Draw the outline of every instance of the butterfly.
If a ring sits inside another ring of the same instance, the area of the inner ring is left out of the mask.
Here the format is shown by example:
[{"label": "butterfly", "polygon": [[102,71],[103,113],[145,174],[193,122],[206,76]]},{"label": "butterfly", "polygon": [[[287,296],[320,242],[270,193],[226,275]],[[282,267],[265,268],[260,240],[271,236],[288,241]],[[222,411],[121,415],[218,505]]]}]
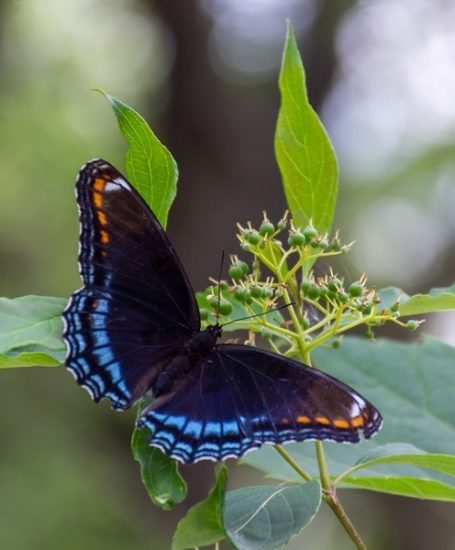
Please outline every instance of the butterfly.
[{"label": "butterfly", "polygon": [[307,440],[329,440],[339,442],[359,442],[361,431],[366,439],[372,436],[381,428],[382,418],[377,409],[349,386],[321,371],[289,358],[255,347],[219,342],[223,329],[219,323],[201,330],[200,316],[193,289],[175,250],[158,220],[132,185],[110,164],[103,160],[92,160],[82,167],[75,184],[80,222],[79,269],[84,286],[72,295],[64,312],[64,339],[67,349],[66,366],[96,402],[108,397],[115,409],[127,409],[148,393],[153,399],[140,415],[136,425],[150,429],[150,444],[185,464],[207,459],[218,461],[239,456],[266,443],[276,444]]}]

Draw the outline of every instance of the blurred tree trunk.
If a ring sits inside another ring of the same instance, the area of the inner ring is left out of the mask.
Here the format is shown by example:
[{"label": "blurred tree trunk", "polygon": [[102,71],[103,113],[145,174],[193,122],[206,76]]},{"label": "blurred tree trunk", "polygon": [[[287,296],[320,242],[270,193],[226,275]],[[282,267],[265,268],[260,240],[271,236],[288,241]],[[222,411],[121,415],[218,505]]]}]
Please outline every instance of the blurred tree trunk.
[{"label": "blurred tree trunk", "polygon": [[[231,253],[238,251],[235,236],[235,222],[250,219],[257,223],[264,208],[274,219],[282,215],[285,205],[273,151],[273,136],[279,101],[276,79],[261,85],[237,87],[218,78],[210,65],[209,44],[212,21],[199,7],[199,2],[158,2],[150,0],[150,6],[167,24],[175,40],[176,56],[166,100],[168,101],[164,120],[166,143],[176,158],[180,171],[179,193],[171,215],[169,230],[196,287],[205,286],[208,275],[216,272],[222,248]],[[302,41],[304,48],[303,56],[307,69],[311,100],[316,107],[320,106],[331,84],[336,67],[334,40],[336,27],[346,10],[353,2],[336,3],[326,1],[320,3],[318,16]],[[286,27],[283,20],[283,38]]]}]

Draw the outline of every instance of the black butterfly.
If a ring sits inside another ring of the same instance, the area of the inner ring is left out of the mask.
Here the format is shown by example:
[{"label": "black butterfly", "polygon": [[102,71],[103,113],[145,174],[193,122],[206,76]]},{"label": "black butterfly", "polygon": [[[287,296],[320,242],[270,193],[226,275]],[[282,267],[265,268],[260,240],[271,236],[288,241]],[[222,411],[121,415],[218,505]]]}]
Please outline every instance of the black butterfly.
[{"label": "black butterfly", "polygon": [[64,313],[64,338],[67,348],[66,366],[96,402],[107,396],[115,409],[127,409],[148,392],[153,394],[154,400],[141,414],[137,425],[151,430],[150,444],[182,462],[189,463],[204,459],[220,460],[239,456],[264,444],[318,439],[342,442],[358,442],[360,430],[367,439],[380,429],[383,420],[376,408],[347,385],[318,370],[273,353],[248,346],[218,343],[223,328],[218,324],[201,331],[199,311],[191,285],[173,247],[160,224],[138,193],[112,165],[102,160],[92,160],[81,169],[76,184],[81,226],[79,264],[84,286],[73,294]]}]

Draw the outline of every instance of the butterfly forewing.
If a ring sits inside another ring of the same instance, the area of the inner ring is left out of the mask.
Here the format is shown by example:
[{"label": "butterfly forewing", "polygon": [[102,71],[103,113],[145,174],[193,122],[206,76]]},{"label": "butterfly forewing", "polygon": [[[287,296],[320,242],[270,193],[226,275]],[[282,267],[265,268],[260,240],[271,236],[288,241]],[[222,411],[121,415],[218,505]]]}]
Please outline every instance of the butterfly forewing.
[{"label": "butterfly forewing", "polygon": [[109,396],[115,408],[126,408],[147,392],[160,369],[174,356],[193,332],[200,329],[199,313],[190,283],[167,236],[157,220],[137,192],[114,167],[102,160],[88,162],[81,170],[76,185],[81,227],[79,263],[84,286],[72,296],[64,314],[65,326],[64,337],[68,351],[66,363],[80,384],[85,386],[96,400]]}]

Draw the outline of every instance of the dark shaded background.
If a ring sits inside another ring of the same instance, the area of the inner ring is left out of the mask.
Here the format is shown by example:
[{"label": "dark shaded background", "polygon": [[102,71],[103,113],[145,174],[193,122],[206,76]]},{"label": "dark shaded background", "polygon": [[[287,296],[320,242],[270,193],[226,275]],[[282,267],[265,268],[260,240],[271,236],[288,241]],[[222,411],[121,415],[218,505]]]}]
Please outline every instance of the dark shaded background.
[{"label": "dark shaded background", "polygon": [[[140,110],[173,153],[180,168],[179,192],[169,220],[168,230],[196,289],[206,286],[207,277],[217,272],[221,249],[236,253],[235,222],[260,220],[263,208],[276,220],[286,208],[273,153],[273,135],[279,101],[276,83],[287,16],[294,22],[307,74],[309,95],[334,140],[342,172],[337,221],[345,241],[357,240],[354,250],[341,267],[353,279],[365,270],[376,286],[397,285],[410,292],[451,284],[454,278],[454,188],[455,6],[452,1],[414,0],[411,9],[405,0],[335,1],[274,0],[60,1],[5,1],[0,4],[0,294],[11,297],[26,294],[69,295],[79,284],[76,261],[78,227],[72,183],[81,164],[101,155],[122,169],[125,147],[106,101],[87,90],[99,86]],[[0,431],[0,548],[20,549],[167,549],[176,522],[189,505],[185,504],[172,513],[159,512],[149,503],[128,449],[134,413],[115,414],[105,405],[94,406],[63,369],[26,369],[2,372]],[[351,491],[343,497],[349,512],[372,549],[455,548],[454,507]],[[327,510],[288,548],[350,548],[349,542]],[[184,469],[191,482],[191,503],[203,497],[211,483],[213,466],[204,464]],[[447,314],[426,325],[425,330],[454,343],[454,318]],[[232,462],[232,486],[260,481],[259,475]]]}]

